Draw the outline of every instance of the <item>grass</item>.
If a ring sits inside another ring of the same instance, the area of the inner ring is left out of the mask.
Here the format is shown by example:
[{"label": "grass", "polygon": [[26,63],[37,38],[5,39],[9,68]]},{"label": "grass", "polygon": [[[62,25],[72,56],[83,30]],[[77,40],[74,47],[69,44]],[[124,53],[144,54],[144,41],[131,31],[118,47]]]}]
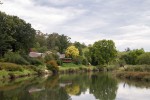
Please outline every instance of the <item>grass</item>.
[{"label": "grass", "polygon": [[28,76],[36,74],[40,74],[44,73],[44,69],[45,67],[30,65],[20,65],[11,63],[1,62],[0,63],[0,80],[8,79],[12,79],[21,77]]},{"label": "grass", "polygon": [[67,72],[71,73],[76,72],[84,71],[85,73],[85,71],[88,72],[93,70],[97,67],[93,66],[89,66],[81,65],[77,65],[73,63],[63,63],[63,65],[59,67],[59,71],[64,73]]},{"label": "grass", "polygon": [[131,72],[127,71],[123,71],[121,72],[117,72],[116,75],[117,77],[127,79],[136,80],[145,81],[149,81],[150,83],[150,73],[148,72]]}]

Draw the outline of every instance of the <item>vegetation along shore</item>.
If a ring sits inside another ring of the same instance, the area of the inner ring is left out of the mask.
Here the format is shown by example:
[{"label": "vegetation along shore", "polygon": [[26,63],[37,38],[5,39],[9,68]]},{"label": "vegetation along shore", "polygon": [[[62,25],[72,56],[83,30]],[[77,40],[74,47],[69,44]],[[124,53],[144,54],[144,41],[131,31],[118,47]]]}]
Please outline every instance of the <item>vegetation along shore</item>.
[{"label": "vegetation along shore", "polygon": [[31,24],[27,23],[23,20],[16,16],[8,15],[0,11],[0,21],[1,25],[0,30],[0,80],[5,79],[11,79],[28,76],[32,75],[51,74],[66,73],[89,72],[97,72],[106,71],[104,72],[111,71],[116,72],[117,77],[130,79],[150,81],[150,52],[146,52],[143,48],[139,49],[132,49],[128,48],[123,51],[118,51],[113,40],[105,40],[105,39],[97,41],[94,44],[86,45],[77,41],[73,42],[69,41],[72,39],[70,37],[63,34],[59,34],[55,32],[50,34],[46,34],[40,31],[41,30],[36,30],[32,28]]}]

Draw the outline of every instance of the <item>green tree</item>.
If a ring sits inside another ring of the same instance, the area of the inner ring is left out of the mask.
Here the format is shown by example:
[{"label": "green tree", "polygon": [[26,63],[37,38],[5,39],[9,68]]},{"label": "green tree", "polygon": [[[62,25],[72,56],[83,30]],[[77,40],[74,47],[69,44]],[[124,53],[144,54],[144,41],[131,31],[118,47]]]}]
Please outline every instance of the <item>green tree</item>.
[{"label": "green tree", "polygon": [[65,52],[67,57],[75,58],[75,57],[79,56],[79,50],[74,46],[69,46],[66,50]]},{"label": "green tree", "polygon": [[141,54],[138,58],[138,63],[141,64],[146,64],[150,65],[150,52],[148,52]]},{"label": "green tree", "polygon": [[122,55],[121,59],[124,59],[127,64],[134,65],[138,64],[138,56],[139,56],[144,53],[144,49],[133,49],[135,50],[131,50],[124,55]]},{"label": "green tree", "polygon": [[36,33],[35,38],[35,42],[38,43],[39,43],[40,47],[47,46],[47,42],[46,38],[47,34],[42,33],[41,31],[37,30]]},{"label": "green tree", "polygon": [[29,50],[29,48],[33,47],[34,43],[35,35],[36,34],[34,29],[32,28],[30,24],[25,22],[24,20],[20,19],[16,16],[14,16],[6,15],[5,13],[1,12],[0,13],[0,45],[1,43],[0,51],[0,55],[2,55],[2,56],[9,50],[11,50],[15,52],[16,51],[22,51],[27,53]]},{"label": "green tree", "polygon": [[66,49],[70,44],[70,37],[63,35],[65,34],[60,35],[57,33],[51,33],[53,34],[49,34],[47,39],[47,43],[48,49],[53,50],[55,50],[61,53],[65,53],[64,52]]},{"label": "green tree", "polygon": [[82,48],[82,44],[79,43],[81,42],[76,42],[75,40],[74,45],[77,49],[78,47],[79,53],[79,55],[82,56],[83,54]]},{"label": "green tree", "polygon": [[70,40],[71,38],[67,36],[66,37],[63,33],[62,35],[60,35],[58,39],[59,39],[59,41],[58,45],[59,51],[60,53],[64,53],[66,49],[70,44]]},{"label": "green tree", "polygon": [[111,40],[101,40],[96,42],[95,42],[93,46],[91,48],[90,46],[90,51],[92,62],[94,65],[98,65],[96,64],[101,65],[108,64],[112,61],[114,60],[117,55],[117,51],[115,45],[115,43]]}]

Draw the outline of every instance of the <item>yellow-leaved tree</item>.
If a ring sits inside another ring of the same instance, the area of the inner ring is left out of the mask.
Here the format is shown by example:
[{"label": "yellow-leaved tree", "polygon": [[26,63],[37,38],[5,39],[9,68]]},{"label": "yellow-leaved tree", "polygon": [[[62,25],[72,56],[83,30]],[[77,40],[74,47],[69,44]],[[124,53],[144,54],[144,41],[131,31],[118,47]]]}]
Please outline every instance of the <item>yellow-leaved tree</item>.
[{"label": "yellow-leaved tree", "polygon": [[74,46],[70,46],[66,49],[65,53],[67,57],[75,58],[75,57],[79,56],[79,50]]}]

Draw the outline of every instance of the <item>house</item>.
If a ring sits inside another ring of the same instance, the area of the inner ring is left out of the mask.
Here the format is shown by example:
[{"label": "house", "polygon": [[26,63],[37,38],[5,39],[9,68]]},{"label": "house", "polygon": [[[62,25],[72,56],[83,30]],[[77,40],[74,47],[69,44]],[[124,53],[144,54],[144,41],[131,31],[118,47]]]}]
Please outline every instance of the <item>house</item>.
[{"label": "house", "polygon": [[65,54],[60,54],[58,51],[57,54],[59,57],[59,59],[61,59],[63,63],[68,63],[72,62],[72,59],[70,58],[65,58]]},{"label": "house", "polygon": [[45,55],[42,53],[34,52],[30,52],[29,55],[30,57],[35,58],[39,57],[43,57]]}]

